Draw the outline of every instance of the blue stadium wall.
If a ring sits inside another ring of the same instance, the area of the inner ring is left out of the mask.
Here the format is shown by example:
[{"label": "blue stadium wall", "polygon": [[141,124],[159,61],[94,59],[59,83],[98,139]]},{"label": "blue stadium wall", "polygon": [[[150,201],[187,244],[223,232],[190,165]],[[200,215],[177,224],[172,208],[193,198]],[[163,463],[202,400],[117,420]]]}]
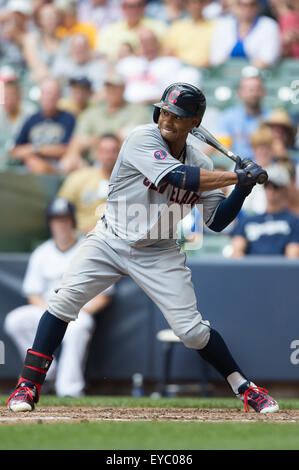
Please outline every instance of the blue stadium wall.
[{"label": "blue stadium wall", "polygon": [[[299,337],[299,261],[286,260],[282,257],[272,258],[247,258],[239,260],[231,260],[207,257],[187,263],[192,271],[194,285],[198,300],[198,307],[204,318],[209,320],[212,326],[223,335],[244,372],[257,381],[299,381]],[[106,310],[98,315],[96,330],[90,347],[86,373],[88,380],[128,380],[136,372],[142,373],[146,379],[160,381],[163,369],[163,344],[156,339],[157,331],[168,327],[161,313],[136,284],[131,279],[123,278],[118,284],[113,302]],[[0,365],[0,379],[15,379],[19,373],[22,364],[15,347],[3,331],[3,320],[10,310],[25,303],[21,293],[22,281],[28,260],[28,254],[0,254],[0,339],[5,345],[5,363]],[[170,380],[200,380],[199,355],[180,344],[175,347]],[[221,378],[213,370],[209,368],[210,380],[217,380]],[[298,354],[291,346],[298,339]]]}]

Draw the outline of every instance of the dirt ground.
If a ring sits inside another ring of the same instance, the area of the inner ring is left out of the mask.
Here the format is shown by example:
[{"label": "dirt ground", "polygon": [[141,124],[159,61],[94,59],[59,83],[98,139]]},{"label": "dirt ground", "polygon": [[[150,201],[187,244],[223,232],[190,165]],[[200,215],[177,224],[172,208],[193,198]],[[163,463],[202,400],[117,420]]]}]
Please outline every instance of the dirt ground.
[{"label": "dirt ground", "polygon": [[100,407],[50,407],[36,408],[33,412],[16,414],[11,412],[4,407],[0,407],[0,424],[10,424],[31,422],[32,423],[63,422],[88,422],[111,421],[165,421],[188,422],[246,422],[255,421],[295,423],[299,423],[299,410],[282,410],[278,412],[269,414],[258,414],[253,411],[246,413],[242,410],[217,409],[177,408],[132,408]]}]

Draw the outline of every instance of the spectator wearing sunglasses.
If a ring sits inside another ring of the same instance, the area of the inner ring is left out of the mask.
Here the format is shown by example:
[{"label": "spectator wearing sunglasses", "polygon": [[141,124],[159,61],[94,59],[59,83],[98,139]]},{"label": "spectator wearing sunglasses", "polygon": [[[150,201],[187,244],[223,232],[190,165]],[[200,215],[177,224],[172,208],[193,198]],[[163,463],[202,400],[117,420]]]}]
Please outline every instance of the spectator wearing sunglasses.
[{"label": "spectator wearing sunglasses", "polygon": [[233,233],[232,244],[232,257],[241,257],[245,255],[281,255],[290,258],[299,258],[299,218],[287,210],[287,192],[290,181],[289,171],[284,167],[277,164],[273,164],[267,169],[269,177],[268,181],[265,185],[266,205],[266,209],[263,214],[248,216],[244,216],[239,222]]}]

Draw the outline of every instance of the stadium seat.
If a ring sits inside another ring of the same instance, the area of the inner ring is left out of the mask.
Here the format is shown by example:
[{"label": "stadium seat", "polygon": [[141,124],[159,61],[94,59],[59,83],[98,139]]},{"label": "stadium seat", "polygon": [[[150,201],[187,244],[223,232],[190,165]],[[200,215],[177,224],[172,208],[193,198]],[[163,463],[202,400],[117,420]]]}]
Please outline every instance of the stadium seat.
[{"label": "stadium seat", "polygon": [[45,239],[48,235],[46,230],[45,215],[45,210],[49,201],[55,197],[62,181],[61,176],[51,175],[43,175],[39,176],[26,173],[24,171],[15,169],[16,170],[0,171],[0,178],[1,221],[0,247],[0,251],[11,252],[30,252],[36,245],[40,241]]},{"label": "stadium seat", "polygon": [[[173,359],[174,346],[177,344],[182,344],[181,340],[177,337],[171,329],[163,329],[158,332],[156,336],[157,340],[163,343],[164,347],[163,370],[161,381],[159,385],[159,389],[162,396],[166,396],[175,395],[176,392],[180,390],[180,386],[173,384],[169,384],[169,381],[171,374]],[[199,355],[200,365],[201,379],[202,395],[205,397],[209,396],[208,385],[208,369],[206,365]]]},{"label": "stadium seat", "polygon": [[282,80],[285,84],[289,84],[294,80],[299,80],[299,61],[295,59],[284,59],[280,61],[280,62],[273,70],[273,76]]},{"label": "stadium seat", "polygon": [[212,68],[212,78],[216,78],[224,83],[230,83],[235,84],[239,83],[243,73],[244,69],[249,65],[247,60],[241,59],[232,59],[218,66]]}]

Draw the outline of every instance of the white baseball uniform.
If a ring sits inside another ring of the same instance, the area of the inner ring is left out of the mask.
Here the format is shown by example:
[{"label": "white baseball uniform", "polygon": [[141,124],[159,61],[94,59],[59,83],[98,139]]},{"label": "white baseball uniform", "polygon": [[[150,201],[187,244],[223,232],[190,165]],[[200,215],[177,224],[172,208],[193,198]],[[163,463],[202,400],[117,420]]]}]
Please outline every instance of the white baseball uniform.
[{"label": "white baseball uniform", "polygon": [[[54,360],[46,379],[55,381],[55,389],[58,396],[79,396],[85,387],[84,368],[87,348],[93,332],[95,323],[94,317],[81,309],[77,321],[72,323],[67,330],[63,341],[58,363]],[[48,301],[54,289],[59,286],[63,274],[74,254],[82,241],[77,241],[73,247],[66,251],[60,251],[56,246],[54,240],[50,239],[36,248],[30,257],[23,284],[23,292],[26,297],[37,295]],[[42,307],[29,304],[15,309],[6,316],[4,324],[4,329],[14,342],[23,360],[25,358],[27,349],[32,345],[39,321],[44,311]]]},{"label": "white baseball uniform", "polygon": [[[148,294],[164,315],[174,332],[187,347],[201,349],[208,343],[210,330],[209,322],[204,320],[198,310],[190,270],[185,264],[185,257],[176,242],[175,226],[192,208],[195,204],[203,209],[203,221],[208,225],[212,222],[216,209],[225,196],[220,190],[197,192],[179,189],[161,181],[166,174],[182,163],[173,157],[166,142],[162,137],[157,125],[149,124],[136,128],[127,138],[123,144],[110,181],[108,199],[104,216],[76,251],[69,269],[65,274],[60,287],[52,296],[48,305],[49,312],[67,322],[75,320],[79,311],[88,300],[123,276],[130,276]],[[212,170],[213,166],[211,160],[201,152],[197,138],[189,134],[186,142],[185,157],[185,164]]]}]

